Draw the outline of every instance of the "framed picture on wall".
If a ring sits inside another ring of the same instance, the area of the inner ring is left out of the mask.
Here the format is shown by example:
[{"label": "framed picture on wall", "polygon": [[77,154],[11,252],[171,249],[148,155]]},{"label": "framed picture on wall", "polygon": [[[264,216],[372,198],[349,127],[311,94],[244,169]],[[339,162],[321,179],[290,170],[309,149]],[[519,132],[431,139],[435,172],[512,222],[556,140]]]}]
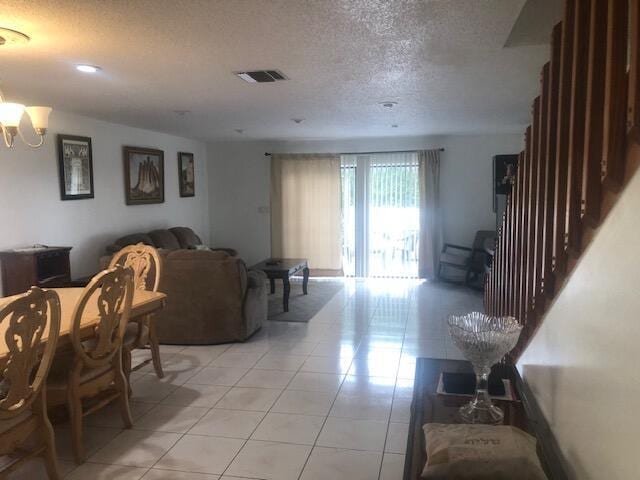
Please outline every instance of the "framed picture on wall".
[{"label": "framed picture on wall", "polygon": [[191,197],[195,196],[195,182],[194,184],[195,175],[194,156],[192,153],[182,152],[178,152],[179,183],[180,197]]},{"label": "framed picture on wall", "polygon": [[61,200],[70,200],[94,198],[92,155],[92,149],[91,138],[85,137],[62,134],[58,134],[57,138],[58,142],[58,153],[59,179],[61,195]]},{"label": "framed picture on wall", "polygon": [[164,152],[160,150],[137,147],[125,146],[123,148],[125,179],[125,196],[127,205],[152,204],[164,202]]}]

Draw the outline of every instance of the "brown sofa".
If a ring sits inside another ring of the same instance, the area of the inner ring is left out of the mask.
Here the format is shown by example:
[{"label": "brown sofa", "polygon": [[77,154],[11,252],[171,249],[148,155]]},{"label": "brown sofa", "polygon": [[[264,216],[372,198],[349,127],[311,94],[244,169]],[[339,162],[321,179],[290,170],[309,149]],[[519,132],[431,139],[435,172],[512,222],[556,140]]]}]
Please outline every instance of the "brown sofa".
[{"label": "brown sofa", "polygon": [[147,234],[132,234],[117,240],[107,248],[109,256],[125,246],[141,242],[158,248],[162,259],[162,274],[159,290],[167,294],[166,308],[157,313],[157,330],[160,344],[213,344],[245,340],[261,327],[267,316],[267,300],[266,277],[262,271],[248,271],[243,260],[236,256],[232,249],[195,249],[202,243],[197,235],[189,228],[177,227],[167,230],[156,230]]}]

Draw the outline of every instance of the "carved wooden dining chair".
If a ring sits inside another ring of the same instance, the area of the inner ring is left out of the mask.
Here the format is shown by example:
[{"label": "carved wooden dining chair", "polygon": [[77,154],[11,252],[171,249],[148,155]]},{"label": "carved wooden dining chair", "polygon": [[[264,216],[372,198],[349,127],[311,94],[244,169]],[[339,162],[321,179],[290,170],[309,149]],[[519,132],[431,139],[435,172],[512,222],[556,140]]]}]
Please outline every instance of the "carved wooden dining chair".
[{"label": "carved wooden dining chair", "polygon": [[[136,290],[149,290],[154,292],[158,290],[162,269],[161,260],[157,250],[152,247],[140,243],[125,247],[115,254],[110,263],[111,268],[120,265],[132,268],[134,273],[134,285]],[[130,322],[125,333],[124,340],[125,356],[124,360],[125,373],[128,377],[131,371],[131,351],[149,347],[155,372],[159,378],[164,378],[155,323],[151,318],[151,314],[143,317]]]},{"label": "carved wooden dining chair", "polygon": [[[0,309],[0,331],[4,332],[4,342],[8,353],[0,361],[0,456],[8,455],[13,461],[0,468],[0,478],[2,478],[24,461],[38,455],[43,455],[47,473],[50,479],[61,479],[57,460],[53,428],[47,414],[46,388],[44,388],[54,355],[60,330],[60,303],[58,295],[53,291],[45,291],[35,286],[26,293],[21,295]],[[35,432],[41,441],[40,446],[29,450],[20,450]],[[46,331],[46,341],[42,343],[42,338]],[[25,453],[16,458],[16,453]]]},{"label": "carved wooden dining chair", "polygon": [[[71,424],[72,446],[76,463],[83,463],[86,457],[83,439],[82,418],[100,409],[114,400],[118,402],[123,422],[127,428],[132,428],[132,422],[129,401],[129,389],[122,365],[122,343],[130,312],[133,296],[133,269],[118,266],[97,274],[85,288],[72,313],[72,328],[70,336],[73,352],[62,352],[56,355],[47,386],[48,401],[50,406],[67,404]],[[82,325],[82,318],[89,315],[97,317],[98,321],[92,326],[90,334],[86,331],[87,327]]]}]

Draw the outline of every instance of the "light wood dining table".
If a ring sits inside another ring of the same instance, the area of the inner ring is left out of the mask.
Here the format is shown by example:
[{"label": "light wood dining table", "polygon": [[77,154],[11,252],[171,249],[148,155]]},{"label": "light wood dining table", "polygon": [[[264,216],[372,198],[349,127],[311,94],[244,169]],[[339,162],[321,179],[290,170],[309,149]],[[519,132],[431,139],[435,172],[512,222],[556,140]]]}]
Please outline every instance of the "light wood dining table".
[{"label": "light wood dining table", "polygon": [[[59,295],[61,306],[60,333],[57,348],[70,344],[70,336],[72,328],[72,317],[75,307],[83,292],[83,288],[54,288],[53,290]],[[164,308],[166,299],[166,293],[139,290],[135,290],[130,315],[130,320],[150,314]],[[87,339],[93,335],[93,327],[97,323],[99,316],[97,302],[90,299],[84,312],[81,322],[80,336]],[[8,353],[8,349],[5,339],[5,334],[8,327],[8,318],[0,324],[0,366],[1,368]],[[0,298],[0,308],[17,297],[18,295]],[[48,331],[44,331],[42,341],[46,341]],[[150,315],[150,321],[155,321],[156,316]],[[99,295],[97,290],[93,295]]]}]

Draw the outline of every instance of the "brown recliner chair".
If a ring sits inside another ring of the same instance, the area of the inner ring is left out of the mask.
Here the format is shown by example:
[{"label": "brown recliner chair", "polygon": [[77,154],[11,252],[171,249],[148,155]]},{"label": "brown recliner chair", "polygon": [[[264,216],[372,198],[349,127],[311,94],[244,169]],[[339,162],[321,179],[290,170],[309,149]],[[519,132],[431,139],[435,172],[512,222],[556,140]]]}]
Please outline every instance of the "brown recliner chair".
[{"label": "brown recliner chair", "polygon": [[261,327],[267,316],[267,300],[266,277],[262,271],[248,271],[244,261],[221,251],[189,250],[180,249],[168,252],[163,258],[163,273],[160,283],[159,290],[167,294],[166,308],[157,313],[157,333],[161,344],[211,344],[245,340]]},{"label": "brown recliner chair", "polygon": [[235,250],[226,248],[202,249],[202,240],[188,227],[175,227],[144,233],[131,234],[118,239],[106,248],[108,255],[100,260],[104,269],[109,263],[111,255],[125,246],[139,242],[158,248],[162,261],[162,275],[158,290],[167,294],[166,307],[157,313],[157,334],[161,344],[213,344],[245,340],[261,327],[267,316],[267,300],[266,275],[260,271],[248,271],[244,261],[239,258]]}]

